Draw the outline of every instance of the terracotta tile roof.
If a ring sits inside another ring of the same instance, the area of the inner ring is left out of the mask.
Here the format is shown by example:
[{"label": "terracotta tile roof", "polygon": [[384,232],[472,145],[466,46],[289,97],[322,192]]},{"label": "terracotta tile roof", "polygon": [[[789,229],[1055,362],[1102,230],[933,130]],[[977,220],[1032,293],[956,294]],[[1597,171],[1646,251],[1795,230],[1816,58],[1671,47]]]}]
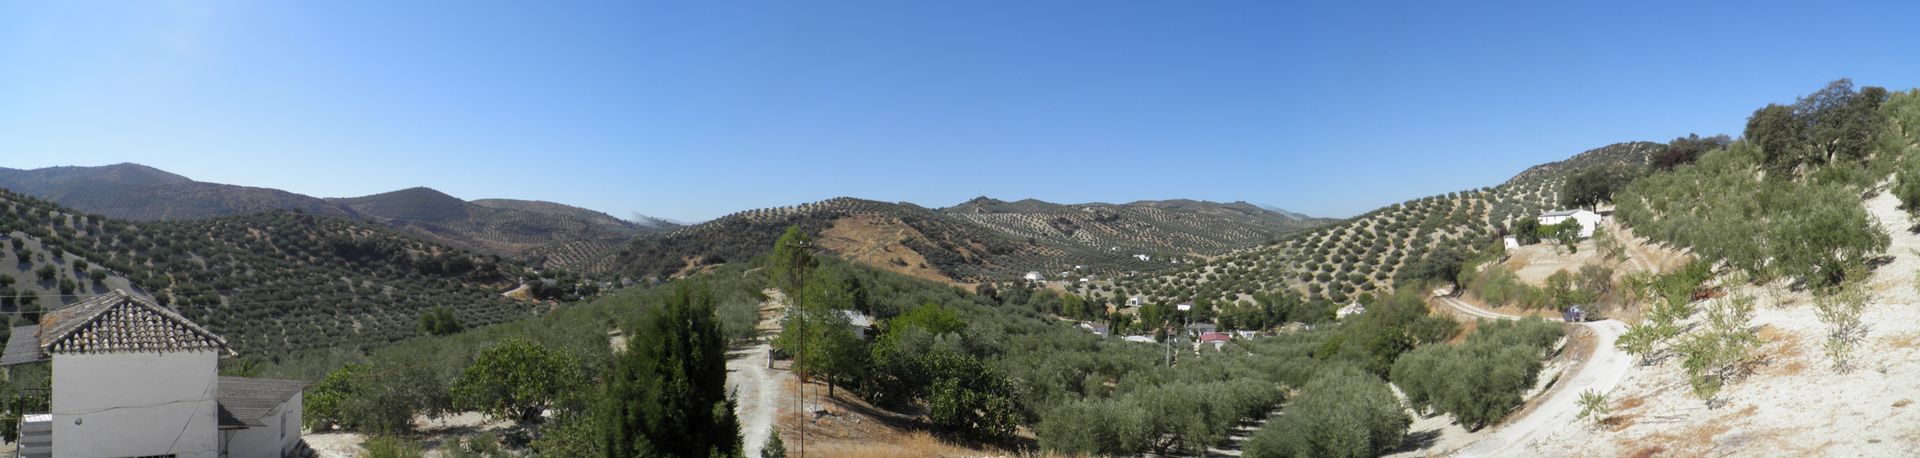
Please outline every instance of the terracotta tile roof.
[{"label": "terracotta tile roof", "polygon": [[225,340],[168,308],[141,297],[116,289],[111,293],[86,300],[45,315],[40,322],[39,345],[46,354],[90,354],[181,351],[222,351],[233,353]]}]

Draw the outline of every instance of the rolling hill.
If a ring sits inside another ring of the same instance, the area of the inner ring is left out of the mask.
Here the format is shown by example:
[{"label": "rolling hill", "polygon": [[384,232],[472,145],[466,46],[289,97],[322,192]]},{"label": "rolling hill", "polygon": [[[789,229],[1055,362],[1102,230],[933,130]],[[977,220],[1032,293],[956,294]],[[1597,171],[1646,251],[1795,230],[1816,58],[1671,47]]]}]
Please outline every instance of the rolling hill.
[{"label": "rolling hill", "polygon": [[54,167],[31,170],[0,168],[0,187],[48,200],[63,206],[115,219],[143,221],[198,219],[237,215],[272,210],[296,210],[323,216],[358,216],[350,211],[321,199],[280,190],[200,182],[144,165],[124,163],[97,167]]},{"label": "rolling hill", "polygon": [[482,199],[470,203],[429,188],[420,187],[361,197],[323,199],[280,190],[201,182],[143,165],[126,163],[99,167],[55,167],[31,170],[0,168],[0,187],[44,199],[81,212],[132,221],[185,221],[252,214],[274,210],[290,210],[321,216],[356,218],[389,226],[445,245],[525,260],[537,266],[572,269],[605,259],[613,247],[638,234],[675,228],[673,224],[651,219],[640,225],[599,212],[550,202],[506,199]]},{"label": "rolling hill", "polygon": [[1556,205],[1561,184],[1570,175],[1589,168],[1620,164],[1645,165],[1650,154],[1663,146],[1657,142],[1628,142],[1593,149],[1561,161],[1531,167],[1498,186],[1425,197],[1391,205],[1342,222],[1300,232],[1280,242],[1154,276],[1117,279],[1109,296],[1145,296],[1146,301],[1163,303],[1194,300],[1237,301],[1258,292],[1292,289],[1329,302],[1344,303],[1359,294],[1387,289],[1402,269],[1434,252],[1493,242],[1500,229],[1516,219],[1548,210]]},{"label": "rolling hill", "polygon": [[626,275],[665,277],[687,274],[711,265],[749,258],[765,251],[786,226],[797,226],[816,237],[819,247],[849,259],[924,278],[963,283],[1012,279],[1028,271],[1059,271],[1085,265],[1090,272],[1112,274],[1134,271],[1154,271],[1275,241],[1286,233],[1321,224],[1328,220],[1292,217],[1244,203],[1223,204],[1197,201],[1153,201],[1124,204],[1058,204],[1029,199],[1010,202],[981,197],[944,209],[843,197],[795,206],[744,211],[669,232],[643,236],[621,248],[609,265]]},{"label": "rolling hill", "polygon": [[[37,297],[29,307],[16,298],[0,303],[13,312],[49,311],[119,286],[147,294],[226,337],[240,352],[265,358],[323,349],[363,349],[414,336],[420,314],[433,307],[448,306],[468,327],[496,323],[531,315],[540,306],[507,300],[499,294],[518,285],[529,270],[515,262],[423,241],[361,221],[276,210],[239,216],[179,221],[132,222],[84,214],[14,192],[0,190],[0,235],[5,235],[6,262],[0,263],[0,276],[16,279],[11,288]],[[54,270],[53,279],[40,280],[41,270]],[[92,280],[92,271],[101,271],[105,282]]]}]

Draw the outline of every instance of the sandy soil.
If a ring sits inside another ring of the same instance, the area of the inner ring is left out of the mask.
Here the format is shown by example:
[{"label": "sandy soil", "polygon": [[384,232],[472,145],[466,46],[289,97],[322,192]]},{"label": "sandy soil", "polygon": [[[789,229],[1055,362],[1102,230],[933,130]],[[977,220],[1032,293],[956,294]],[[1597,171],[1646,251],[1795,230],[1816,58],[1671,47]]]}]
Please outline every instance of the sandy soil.
[{"label": "sandy soil", "polygon": [[[457,442],[466,437],[485,432],[498,433],[514,426],[511,421],[491,420],[477,412],[462,412],[436,418],[421,416],[415,417],[414,428],[421,436],[417,438],[429,445],[424,456],[431,458],[445,456],[443,447]],[[322,458],[350,458],[363,456],[366,437],[358,433],[321,433],[309,432],[302,435],[302,439]]]},{"label": "sandy soil", "polygon": [[1855,351],[1857,369],[1844,373],[1834,370],[1822,349],[1827,326],[1817,318],[1808,293],[1787,291],[1779,285],[1741,286],[1734,291],[1759,298],[1752,324],[1763,341],[1753,372],[1732,382],[1720,391],[1718,402],[1710,406],[1691,392],[1677,358],[1667,358],[1633,370],[1609,396],[1613,403],[1611,415],[1595,426],[1563,429],[1544,438],[1526,452],[1544,456],[1911,456],[1920,448],[1920,406],[1911,405],[1920,394],[1920,294],[1915,293],[1916,269],[1920,269],[1920,237],[1907,231],[1907,215],[1897,209],[1898,200],[1884,194],[1867,200],[1865,204],[1891,238],[1891,262],[1879,267],[1868,282],[1873,292],[1865,316],[1870,329]]}]

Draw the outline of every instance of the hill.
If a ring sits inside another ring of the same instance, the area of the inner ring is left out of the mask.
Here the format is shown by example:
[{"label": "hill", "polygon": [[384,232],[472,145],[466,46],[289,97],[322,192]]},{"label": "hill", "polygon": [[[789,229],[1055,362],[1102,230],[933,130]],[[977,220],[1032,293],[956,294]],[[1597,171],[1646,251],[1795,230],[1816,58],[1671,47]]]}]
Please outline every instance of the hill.
[{"label": "hill", "polygon": [[97,167],[55,167],[31,170],[0,168],[0,187],[49,200],[60,205],[111,218],[142,221],[197,219],[244,214],[279,209],[304,211],[311,214],[331,216],[356,216],[349,211],[320,199],[280,190],[200,182],[144,165],[123,163]]},{"label": "hill", "polygon": [[613,248],[636,234],[678,227],[664,221],[649,219],[646,225],[621,220],[600,212],[550,202],[504,199],[485,199],[468,202],[423,186],[362,197],[323,199],[280,190],[201,182],[143,165],[126,163],[99,167],[55,167],[31,170],[0,169],[0,187],[51,201],[65,207],[110,218],[137,221],[183,221],[252,214],[275,210],[290,210],[321,216],[356,218],[397,228],[410,234],[463,249],[517,258],[545,267],[572,269],[604,262]]},{"label": "hill", "polygon": [[1650,153],[1663,146],[1656,142],[1618,143],[1581,153],[1569,159],[1531,167],[1498,186],[1431,196],[1394,204],[1348,220],[1298,233],[1281,242],[1155,276],[1118,279],[1107,295],[1117,297],[1144,296],[1150,302],[1165,303],[1194,300],[1231,302],[1249,298],[1252,294],[1286,289],[1304,292],[1310,298],[1344,304],[1360,294],[1386,290],[1405,268],[1437,252],[1459,251],[1473,245],[1490,243],[1513,220],[1554,208],[1563,180],[1577,172],[1611,164],[1645,164]]},{"label": "hill", "polygon": [[392,227],[410,232],[433,241],[462,248],[524,259],[537,267],[589,270],[604,270],[598,266],[618,243],[650,229],[594,211],[548,202],[496,199],[468,202],[430,188],[418,187],[357,198],[334,198],[329,201]]},{"label": "hill", "polygon": [[[240,216],[193,220],[132,222],[89,215],[9,191],[0,191],[0,234],[5,234],[8,262],[0,263],[0,271],[39,297],[29,306],[14,298],[2,305],[31,319],[36,310],[52,310],[118,286],[148,294],[227,338],[244,355],[274,357],[321,349],[363,349],[414,336],[420,314],[435,306],[447,306],[467,327],[497,323],[533,314],[535,306],[503,299],[500,293],[519,285],[526,268],[514,262],[422,241],[359,221],[276,210]],[[95,269],[106,277],[104,285],[89,278]],[[54,280],[39,280],[41,270],[54,270]],[[48,287],[66,290],[47,294]]]},{"label": "hill", "polygon": [[816,237],[821,248],[849,259],[924,278],[958,282],[975,282],[1013,279],[1028,271],[1056,272],[1084,265],[1092,274],[1163,270],[1182,262],[1252,247],[1325,220],[1293,218],[1243,203],[1223,204],[1193,201],[1138,202],[1127,204],[1055,204],[1031,199],[1009,202],[982,197],[943,209],[842,197],[798,206],[744,211],[670,232],[644,236],[623,247],[614,262],[624,274],[661,277],[682,275],[732,260],[745,260],[766,250],[785,226],[798,226]]}]

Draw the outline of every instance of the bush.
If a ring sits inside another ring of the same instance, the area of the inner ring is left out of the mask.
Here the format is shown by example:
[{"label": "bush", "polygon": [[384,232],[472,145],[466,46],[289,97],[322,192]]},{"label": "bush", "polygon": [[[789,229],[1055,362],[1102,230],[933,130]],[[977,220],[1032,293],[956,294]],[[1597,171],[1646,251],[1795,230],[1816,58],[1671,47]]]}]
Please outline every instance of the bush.
[{"label": "bush", "polygon": [[418,443],[402,438],[391,436],[382,435],[369,438],[364,445],[367,458],[419,458],[424,456],[424,451]]},{"label": "bush", "polygon": [[1315,378],[1277,420],[1270,422],[1253,435],[1245,450],[1248,457],[1362,457],[1382,455],[1396,448],[1404,438],[1411,421],[1387,385],[1376,377],[1354,370],[1335,370]]},{"label": "bush", "polygon": [[559,350],[551,350],[522,337],[510,337],[482,351],[453,383],[451,397],[455,408],[478,410],[492,417],[524,422],[538,421],[542,410],[560,398],[583,386],[580,366],[571,355]]},{"label": "bush", "polygon": [[[1522,394],[1533,385],[1549,348],[1562,334],[1560,326],[1537,318],[1523,320],[1481,321],[1477,332],[1460,345],[1431,345],[1416,349],[1403,356],[1393,365],[1392,378],[1416,410],[1432,410],[1449,413],[1462,425],[1472,429],[1495,422],[1523,401]],[[1469,378],[1460,374],[1475,374]]]}]

